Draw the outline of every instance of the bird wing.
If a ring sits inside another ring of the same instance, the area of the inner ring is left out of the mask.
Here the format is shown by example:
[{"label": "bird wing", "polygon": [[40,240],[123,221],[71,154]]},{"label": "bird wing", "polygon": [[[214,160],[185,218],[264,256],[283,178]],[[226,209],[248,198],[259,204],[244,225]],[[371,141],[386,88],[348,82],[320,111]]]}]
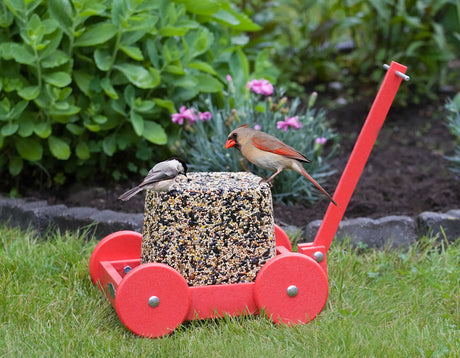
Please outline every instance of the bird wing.
[{"label": "bird wing", "polygon": [[310,163],[311,161],[298,151],[279,140],[272,136],[268,138],[264,138],[259,136],[255,136],[251,139],[254,146],[261,150],[281,155],[304,162]]},{"label": "bird wing", "polygon": [[153,167],[143,181],[139,186],[140,187],[151,184],[161,181],[175,178],[178,174],[177,170],[166,163],[168,162],[161,162]]}]

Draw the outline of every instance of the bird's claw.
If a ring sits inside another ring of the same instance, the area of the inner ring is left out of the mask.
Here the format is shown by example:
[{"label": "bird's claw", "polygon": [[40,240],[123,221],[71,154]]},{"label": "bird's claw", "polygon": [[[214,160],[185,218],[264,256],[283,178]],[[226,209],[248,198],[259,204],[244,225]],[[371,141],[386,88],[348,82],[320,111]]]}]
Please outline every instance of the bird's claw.
[{"label": "bird's claw", "polygon": [[272,186],[273,187],[272,183],[266,179],[262,179],[259,181],[259,185],[265,183],[267,183],[271,189]]}]

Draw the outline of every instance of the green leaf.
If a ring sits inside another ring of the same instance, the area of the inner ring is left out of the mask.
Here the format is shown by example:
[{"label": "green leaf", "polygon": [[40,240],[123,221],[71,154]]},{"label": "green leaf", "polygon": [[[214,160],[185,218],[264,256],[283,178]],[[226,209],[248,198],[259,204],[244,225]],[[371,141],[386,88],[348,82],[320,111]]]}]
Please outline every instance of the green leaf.
[{"label": "green leaf", "polygon": [[271,82],[271,83],[275,83],[279,75],[279,69],[271,63],[270,58],[269,49],[264,49],[258,53],[255,63],[254,68],[254,72],[253,74],[254,78],[264,78]]},{"label": "green leaf", "polygon": [[194,0],[182,0],[182,3],[184,3],[186,7],[188,12],[199,15],[209,16],[215,13],[219,10],[221,5],[217,2],[213,0],[202,0],[198,1]]},{"label": "green leaf", "polygon": [[[51,55],[56,52],[61,43],[63,32],[60,28],[57,28],[54,32],[46,36],[46,40],[44,44],[42,45],[43,49],[40,53],[40,57],[44,59],[44,58],[48,58]],[[49,19],[44,21],[45,25],[46,24],[50,23],[57,26],[57,22],[51,19]],[[58,60],[62,60],[62,57],[61,59]]]},{"label": "green leaf", "polygon": [[145,46],[150,62],[155,66],[153,67],[159,68],[160,66],[160,62],[159,64],[160,57],[158,51],[157,46],[154,40],[150,38],[147,38],[145,42]]},{"label": "green leaf", "polygon": [[75,152],[78,158],[84,160],[89,159],[90,157],[90,151],[88,145],[84,142],[80,141],[77,145],[75,149]]},{"label": "green leaf", "polygon": [[80,136],[84,131],[84,128],[80,126],[73,123],[67,123],[66,126],[67,130],[76,136]]},{"label": "green leaf", "polygon": [[112,64],[112,56],[108,51],[100,49],[96,49],[94,53],[94,59],[97,67],[102,71],[107,71],[111,68]]},{"label": "green leaf", "polygon": [[59,27],[59,23],[53,19],[51,18],[47,18],[42,21],[42,23],[44,27],[44,31],[45,35],[51,34]]},{"label": "green leaf", "polygon": [[131,83],[140,88],[145,89],[154,88],[158,86],[160,82],[160,75],[158,70],[151,67],[147,70],[142,66],[131,64],[120,64],[114,67],[121,71],[127,78]]},{"label": "green leaf", "polygon": [[22,137],[28,137],[32,135],[34,130],[35,125],[34,121],[30,118],[28,117],[24,117],[26,118],[22,118],[20,122],[18,134]]},{"label": "green leaf", "polygon": [[10,27],[14,20],[14,17],[12,13],[8,11],[3,11],[5,12],[0,13],[0,27],[6,28]]},{"label": "green leaf", "polygon": [[52,131],[51,125],[47,122],[41,122],[37,124],[36,123],[34,130],[34,131],[37,135],[38,136],[43,139],[48,137],[51,135]]},{"label": "green leaf", "polygon": [[23,167],[23,159],[19,156],[14,156],[14,157],[10,159],[9,164],[9,168],[8,166],[9,171],[12,176],[17,176],[21,171]]},{"label": "green leaf", "polygon": [[455,105],[458,111],[459,110],[460,112],[460,92],[456,94],[452,100],[452,101]]},{"label": "green leaf", "polygon": [[247,35],[243,34],[240,34],[236,36],[232,36],[231,41],[231,43],[232,45],[243,46],[247,45],[250,39]]},{"label": "green leaf", "polygon": [[110,136],[105,137],[102,144],[103,148],[103,150],[108,156],[112,156],[115,153],[116,149],[116,139],[114,135],[110,135]]},{"label": "green leaf", "polygon": [[96,115],[92,117],[92,119],[95,123],[100,124],[105,124],[107,122],[108,118],[106,116],[102,115]]},{"label": "green leaf", "polygon": [[[172,63],[176,61],[181,61],[181,60],[184,56],[185,52],[184,50],[179,48],[176,40],[172,38],[169,38],[163,45],[160,51],[161,52],[164,63],[164,65]],[[188,47],[187,46],[187,42],[183,41],[184,48]]]},{"label": "green leaf", "polygon": [[0,132],[2,136],[7,137],[13,135],[18,130],[19,126],[17,123],[15,123],[9,122],[2,127]]},{"label": "green leaf", "polygon": [[174,104],[175,103],[170,100],[167,100],[159,98],[154,98],[153,101],[160,107],[168,109],[169,112],[172,113],[176,113],[177,111]]},{"label": "green leaf", "polygon": [[[76,114],[80,112],[81,108],[77,106],[68,103],[68,102],[65,101],[55,102],[49,113],[54,117],[69,117]],[[69,120],[64,118],[60,118],[61,122],[65,123]]]},{"label": "green leaf", "polygon": [[85,47],[98,45],[106,42],[116,35],[117,31],[117,27],[113,24],[109,22],[101,22],[103,23],[98,23],[87,28],[87,30],[75,41],[74,46],[79,47]]},{"label": "green leaf", "polygon": [[232,53],[230,59],[229,63],[230,69],[231,75],[232,73],[233,80],[237,86],[245,86],[249,79],[249,62],[246,56],[242,50],[238,48],[238,50]]},{"label": "green leaf", "polygon": [[150,100],[142,100],[141,98],[137,98],[134,102],[133,105],[133,109],[137,112],[144,113],[148,113],[154,108],[155,104],[155,102]]},{"label": "green leaf", "polygon": [[261,27],[253,22],[247,15],[243,13],[239,13],[232,11],[231,14],[235,17],[236,17],[239,22],[239,24],[231,27],[233,30],[242,31],[257,31],[261,30]]},{"label": "green leaf", "polygon": [[179,65],[175,65],[171,64],[167,65],[164,69],[164,71],[174,74],[179,75],[183,75],[187,74],[179,62]]},{"label": "green leaf", "polygon": [[229,6],[224,9],[222,8],[211,16],[218,22],[230,27],[234,30],[243,31],[258,31],[262,28],[253,22],[247,15],[243,13],[239,13],[234,11]]},{"label": "green leaf", "polygon": [[114,112],[119,114],[124,117],[128,116],[127,115],[127,113],[125,109],[126,105],[123,100],[119,98],[118,100],[110,100],[110,108],[113,109]]},{"label": "green leaf", "polygon": [[130,119],[135,132],[138,136],[142,136],[142,135],[144,131],[144,121],[142,116],[137,113],[133,111],[131,111],[130,114]]},{"label": "green leaf", "polygon": [[63,140],[54,136],[49,136],[48,141],[49,148],[54,157],[61,160],[67,160],[70,156],[71,153],[70,146]]},{"label": "green leaf", "polygon": [[133,131],[123,131],[117,134],[117,145],[119,149],[123,151],[127,149],[132,143],[140,141],[139,140],[139,139],[136,135],[131,132]]},{"label": "green leaf", "polygon": [[211,93],[223,91],[222,90],[223,88],[223,84],[218,80],[206,74],[200,74],[196,76],[195,76],[198,81],[199,85],[198,87],[200,92],[213,92]]},{"label": "green leaf", "polygon": [[205,28],[201,28],[197,30],[191,31],[186,35],[184,37],[184,46],[188,48],[188,59],[192,59],[202,54],[208,50],[212,43],[214,39],[214,37],[210,31]]},{"label": "green leaf", "polygon": [[50,73],[45,75],[43,75],[43,77],[47,83],[49,83],[57,87],[64,87],[70,84],[72,79],[71,78],[71,77],[68,73],[59,71],[57,72]]},{"label": "green leaf", "polygon": [[203,72],[209,73],[213,75],[217,75],[217,74],[213,67],[209,64],[205,62],[199,61],[190,62],[188,66],[191,68],[197,69]]},{"label": "green leaf", "polygon": [[28,101],[36,99],[39,96],[40,92],[40,88],[37,86],[29,86],[21,88],[18,92],[18,95],[22,98]]},{"label": "green leaf", "polygon": [[84,122],[85,127],[92,132],[99,132],[101,128],[100,127],[99,125],[91,123],[92,122]]},{"label": "green leaf", "polygon": [[35,63],[36,59],[34,55],[28,50],[25,45],[20,45],[16,43],[10,42],[6,42],[1,44],[0,45],[0,58],[5,58],[3,59],[9,60],[13,59],[18,63],[30,65]]},{"label": "green leaf", "polygon": [[137,47],[133,46],[121,46],[120,48],[124,53],[130,57],[135,60],[140,61],[144,60],[144,57],[141,50]]},{"label": "green leaf", "polygon": [[174,93],[174,98],[179,102],[184,102],[188,101],[192,99],[198,95],[200,91],[198,87],[194,87],[186,88],[178,87],[180,88],[175,88]]},{"label": "green leaf", "polygon": [[174,37],[176,36],[181,37],[185,35],[189,30],[189,28],[187,27],[181,27],[169,26],[165,26],[160,29],[160,36],[169,37]]},{"label": "green leaf", "polygon": [[79,88],[85,95],[89,96],[90,94],[90,87],[91,81],[94,77],[90,74],[82,71],[74,71],[73,74],[74,79],[76,83]]},{"label": "green leaf", "polygon": [[144,120],[144,130],[143,135],[146,139],[152,143],[160,145],[163,145],[167,143],[167,135],[163,128],[157,123],[150,121],[146,120],[145,122]]},{"label": "green leaf", "polygon": [[197,88],[199,84],[197,79],[196,76],[190,75],[185,75],[187,76],[183,76],[174,81],[175,88],[176,87],[193,88]]},{"label": "green leaf", "polygon": [[43,44],[41,43],[45,34],[45,27],[42,22],[38,14],[34,13],[28,20],[25,27],[21,29],[20,34],[24,41],[34,49],[36,50],[40,50],[44,48]]},{"label": "green leaf", "polygon": [[19,118],[27,106],[29,102],[25,101],[20,101],[16,103],[16,105],[12,108],[14,109],[10,112],[9,116],[11,119],[15,119]]},{"label": "green leaf", "polygon": [[126,86],[123,95],[124,93],[124,98],[127,104],[131,107],[133,106],[135,99],[135,89],[133,86],[129,85],[127,86]]},{"label": "green leaf", "polygon": [[105,93],[111,98],[116,100],[117,99],[119,98],[117,93],[113,86],[112,85],[109,78],[105,78],[101,80],[100,84]]},{"label": "green leaf", "polygon": [[43,150],[42,146],[37,140],[30,138],[25,138],[17,137],[14,142],[17,151],[22,158],[31,161],[37,161],[42,158]]},{"label": "green leaf", "polygon": [[213,18],[217,20],[222,20],[220,21],[228,25],[235,26],[240,24],[240,22],[237,17],[236,17],[229,12],[222,9],[219,10],[219,11],[213,14]]},{"label": "green leaf", "polygon": [[64,30],[69,29],[72,27],[73,20],[75,16],[73,13],[73,9],[71,4],[69,0],[48,0],[49,4],[48,9],[52,17],[59,22],[61,26]]},{"label": "green leaf", "polygon": [[41,62],[42,67],[45,68],[54,68],[62,65],[66,63],[70,60],[70,57],[66,55],[63,51],[57,50],[56,50],[44,59]]}]

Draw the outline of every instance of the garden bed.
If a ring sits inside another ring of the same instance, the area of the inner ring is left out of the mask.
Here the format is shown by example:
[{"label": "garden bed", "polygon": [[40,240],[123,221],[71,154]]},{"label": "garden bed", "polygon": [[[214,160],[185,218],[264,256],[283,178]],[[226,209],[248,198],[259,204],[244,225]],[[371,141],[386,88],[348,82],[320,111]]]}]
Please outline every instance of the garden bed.
[{"label": "garden bed", "polygon": [[[453,153],[454,139],[447,129],[442,103],[430,105],[400,109],[392,108],[389,113],[347,209],[344,219],[363,217],[377,218],[390,215],[407,215],[413,217],[424,211],[434,211],[443,212],[460,207],[460,178],[449,171],[444,156]],[[118,201],[118,196],[132,185],[136,184],[142,178],[135,178],[132,183],[114,184],[107,187],[73,185],[65,190],[40,192],[32,190],[26,195],[48,200],[50,204],[63,203],[69,206],[89,206],[99,209],[107,209],[132,213],[144,212],[144,193],[137,195],[127,202]],[[357,137],[370,108],[371,102],[363,100],[329,112],[327,116],[340,136],[340,147],[333,160],[333,167],[338,170],[324,185],[328,191],[333,192],[339,180]],[[329,202],[322,198],[312,207],[305,207],[299,204],[290,207],[276,202],[274,209],[276,223],[303,226],[313,220],[322,218]],[[281,180],[282,175],[276,179]]]}]

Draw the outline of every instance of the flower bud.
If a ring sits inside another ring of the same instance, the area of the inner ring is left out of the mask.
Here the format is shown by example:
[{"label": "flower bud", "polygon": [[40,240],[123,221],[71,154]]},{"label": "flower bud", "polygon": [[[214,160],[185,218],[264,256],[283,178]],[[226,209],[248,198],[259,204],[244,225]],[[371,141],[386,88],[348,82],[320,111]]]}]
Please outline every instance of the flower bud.
[{"label": "flower bud", "polygon": [[314,106],[315,103],[318,96],[318,94],[315,90],[311,95],[309,99],[308,105],[309,109],[310,107]]}]

